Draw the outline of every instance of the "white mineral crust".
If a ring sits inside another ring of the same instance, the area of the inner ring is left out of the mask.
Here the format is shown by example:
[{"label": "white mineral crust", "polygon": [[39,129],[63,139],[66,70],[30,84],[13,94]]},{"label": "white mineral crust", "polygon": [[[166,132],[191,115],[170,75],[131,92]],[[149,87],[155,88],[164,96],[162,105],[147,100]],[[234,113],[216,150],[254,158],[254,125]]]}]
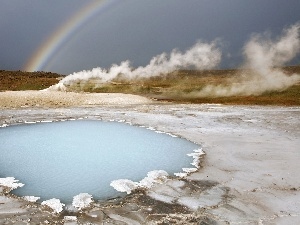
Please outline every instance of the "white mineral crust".
[{"label": "white mineral crust", "polygon": [[93,202],[92,197],[93,196],[87,193],[81,193],[73,197],[73,200],[72,205],[76,208],[80,210],[87,207]]},{"label": "white mineral crust", "polygon": [[117,179],[119,180],[115,180],[110,183],[110,187],[111,186],[116,190],[120,192],[127,192],[125,193],[130,194],[132,191],[133,190],[137,188],[138,187],[138,183],[127,179]]},{"label": "white mineral crust", "polygon": [[27,201],[31,202],[35,202],[40,199],[40,197],[30,196],[24,196],[23,198]]},{"label": "white mineral crust", "polygon": [[42,203],[40,204],[45,205],[51,208],[56,213],[61,213],[59,212],[63,211],[63,206],[64,208],[65,204],[61,203],[59,199],[53,198],[48,200],[42,202]]},{"label": "white mineral crust", "polygon": [[162,170],[155,170],[147,173],[147,177],[146,177],[139,182],[135,182],[127,179],[120,179],[112,181],[110,185],[111,186],[116,190],[120,192],[125,192],[128,194],[129,194],[134,190],[140,187],[148,188],[152,187],[154,183],[161,183],[166,180],[167,180],[168,173],[166,171]]},{"label": "white mineral crust", "polygon": [[154,183],[161,183],[167,179],[168,173],[166,171],[162,170],[155,170],[147,173],[147,177],[146,177],[139,182],[138,185],[139,187],[143,187],[148,188],[152,187]]},{"label": "white mineral crust", "polygon": [[12,190],[15,189],[19,187],[23,187],[25,185],[21,183],[18,183],[19,180],[17,180],[13,177],[7,177],[5,178],[0,178],[0,185],[3,186],[8,187]]}]

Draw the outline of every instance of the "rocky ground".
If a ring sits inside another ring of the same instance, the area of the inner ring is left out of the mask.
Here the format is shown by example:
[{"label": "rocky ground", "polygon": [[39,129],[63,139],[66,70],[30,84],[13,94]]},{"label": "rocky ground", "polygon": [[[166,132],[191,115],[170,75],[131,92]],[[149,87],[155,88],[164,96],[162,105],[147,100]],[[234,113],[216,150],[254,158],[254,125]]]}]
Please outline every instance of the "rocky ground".
[{"label": "rocky ground", "polygon": [[124,198],[119,198],[106,201],[96,201],[89,207],[76,212],[66,210],[56,214],[50,209],[37,203],[31,203],[22,199],[9,194],[4,187],[0,187],[0,224],[7,224],[265,224],[300,224],[300,176],[299,172],[300,118],[300,107],[230,106],[214,104],[178,104],[158,102],[132,95],[90,94],[27,92],[1,92],[0,97],[0,126],[30,122],[80,118],[91,119],[114,120],[149,127],[185,138],[201,145],[206,154],[200,160],[200,169],[184,178],[170,177],[163,183],[155,185],[147,190],[138,190]]}]

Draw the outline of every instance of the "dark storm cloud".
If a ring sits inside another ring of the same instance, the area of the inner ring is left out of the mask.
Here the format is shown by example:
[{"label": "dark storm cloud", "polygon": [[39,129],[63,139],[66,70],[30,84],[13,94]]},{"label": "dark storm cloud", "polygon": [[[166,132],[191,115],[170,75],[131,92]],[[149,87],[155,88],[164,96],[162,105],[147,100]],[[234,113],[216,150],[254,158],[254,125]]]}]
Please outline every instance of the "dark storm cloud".
[{"label": "dark storm cloud", "polygon": [[[178,0],[125,0],[105,13],[100,14],[87,23],[55,56],[44,69],[59,72],[66,74],[84,69],[90,69],[97,66],[108,67],[112,64],[128,59],[132,61],[134,66],[146,65],[152,57],[165,51],[169,52],[174,48],[185,50],[195,44],[198,39],[209,42],[217,38],[221,38],[223,45],[223,52],[222,67],[235,67],[241,62],[242,48],[245,42],[250,39],[251,33],[259,33],[267,31],[275,35],[281,32],[283,28],[295,23],[300,20],[300,0],[290,0],[286,1],[278,0],[188,0],[184,1]],[[38,0],[30,1],[8,1],[0,0],[1,5],[0,12],[0,25],[1,29],[0,46],[1,50],[0,57],[0,69],[20,69],[41,43],[48,36],[75,12],[90,1],[68,0],[42,1]]]},{"label": "dark storm cloud", "polygon": [[70,4],[70,1],[65,1],[53,0],[49,1],[43,0],[29,0],[31,1],[13,0],[6,1],[4,0],[0,0],[0,27],[1,31],[0,40],[0,47],[1,51],[0,56],[0,69],[20,69],[26,60],[38,46],[44,40],[63,22],[76,11],[81,8],[84,4],[83,2],[74,0],[74,4]]}]

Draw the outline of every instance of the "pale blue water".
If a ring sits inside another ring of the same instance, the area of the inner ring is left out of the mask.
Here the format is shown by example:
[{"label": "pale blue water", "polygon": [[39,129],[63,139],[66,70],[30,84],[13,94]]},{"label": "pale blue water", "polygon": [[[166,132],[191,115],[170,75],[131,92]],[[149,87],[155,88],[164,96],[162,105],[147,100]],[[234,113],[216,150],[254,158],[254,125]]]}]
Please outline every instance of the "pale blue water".
[{"label": "pale blue water", "polygon": [[12,176],[19,180],[26,185],[12,192],[21,196],[28,195],[39,196],[43,200],[57,197],[66,203],[72,202],[72,197],[80,193],[85,192],[92,194],[95,199],[104,199],[119,196],[118,192],[109,185],[112,180],[121,179],[127,179],[138,181],[145,177],[150,170],[164,170],[171,174],[175,172],[181,172],[182,167],[191,167],[192,158],[185,155],[199,146],[184,139],[172,137],[166,134],[159,134],[151,130],[122,123],[85,120],[17,125],[4,128],[0,128],[0,177]]}]

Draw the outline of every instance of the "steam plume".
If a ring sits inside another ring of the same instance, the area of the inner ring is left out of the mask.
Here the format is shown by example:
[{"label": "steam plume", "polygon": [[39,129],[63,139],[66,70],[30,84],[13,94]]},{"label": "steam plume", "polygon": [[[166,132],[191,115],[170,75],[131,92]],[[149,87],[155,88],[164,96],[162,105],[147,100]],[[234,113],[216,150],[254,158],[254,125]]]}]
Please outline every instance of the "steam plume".
[{"label": "steam plume", "polygon": [[283,90],[299,82],[300,82],[300,75],[298,74],[288,75],[278,68],[279,67],[292,60],[300,51],[300,22],[284,30],[282,36],[277,39],[278,40],[273,41],[265,35],[254,35],[244,47],[245,62],[244,67],[249,71],[238,75],[238,79],[231,79],[228,85],[209,85],[205,87],[199,92],[190,93],[193,95],[202,97],[207,96],[222,96],[245,95],[259,95],[267,91]]},{"label": "steam plume", "polygon": [[48,88],[51,90],[67,90],[67,87],[75,83],[78,84],[83,85],[91,79],[96,79],[103,83],[109,82],[121,74],[125,79],[147,78],[169,73],[182,68],[209,69],[213,68],[218,65],[221,59],[221,53],[217,47],[217,42],[215,41],[211,43],[204,43],[198,42],[190,49],[183,53],[175,49],[169,54],[163,53],[151,59],[148,65],[144,67],[139,67],[135,69],[132,68],[129,61],[124,61],[119,65],[112,65],[110,69],[106,70],[99,67],[86,71],[77,72],[67,76],[57,84]]}]

